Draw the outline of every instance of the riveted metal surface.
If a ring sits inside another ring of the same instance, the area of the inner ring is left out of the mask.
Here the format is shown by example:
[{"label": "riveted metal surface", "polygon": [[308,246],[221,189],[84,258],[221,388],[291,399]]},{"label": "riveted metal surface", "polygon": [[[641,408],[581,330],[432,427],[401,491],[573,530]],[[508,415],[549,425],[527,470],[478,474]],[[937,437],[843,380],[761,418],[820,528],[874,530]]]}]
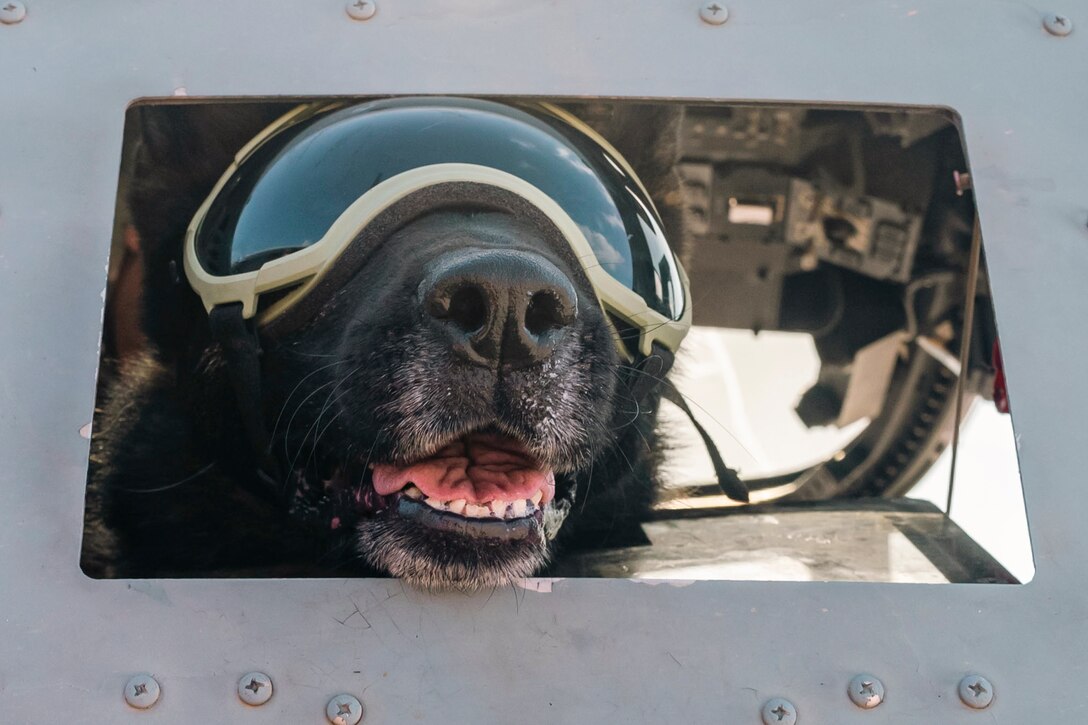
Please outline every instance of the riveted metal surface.
[{"label": "riveted metal surface", "polygon": [[789,701],[783,698],[773,698],[765,703],[761,710],[761,718],[764,725],[795,725],[798,720],[798,715],[797,708]]},{"label": "riveted metal surface", "polygon": [[348,694],[339,694],[330,699],[326,706],[326,718],[333,725],[356,725],[363,719],[363,707],[357,698]]},{"label": "riveted metal surface", "polygon": [[239,698],[246,704],[256,706],[263,705],[271,699],[273,692],[273,686],[270,676],[260,672],[249,672],[241,677],[238,682],[237,690]]},{"label": "riveted metal surface", "polygon": [[141,709],[147,709],[152,707],[158,702],[161,692],[158,682],[151,676],[147,674],[138,674],[131,677],[125,684],[123,693],[125,701],[134,708]]},{"label": "riveted metal surface", "polygon": [[1046,29],[1050,34],[1060,37],[1068,36],[1073,30],[1073,22],[1069,17],[1059,14],[1052,13],[1045,16],[1043,22]]},{"label": "riveted metal surface", "polygon": [[345,7],[348,16],[355,20],[363,21],[368,20],[376,14],[377,10],[376,3],[372,0],[350,0]]},{"label": "riveted metal surface", "polygon": [[[979,720],[955,695],[962,673],[981,670],[1003,687],[985,717],[1013,725],[1034,722],[1053,697],[1053,684],[1088,677],[1088,546],[1084,460],[1088,299],[1081,290],[1088,271],[1088,154],[1084,133],[1088,97],[1074,80],[1088,64],[1088,40],[1078,32],[1056,42],[1029,5],[984,0],[895,2],[733,0],[728,33],[710,32],[688,1],[645,3],[633,14],[624,0],[535,2],[397,0],[364,24],[348,22],[340,6],[300,13],[269,13],[266,0],[216,2],[213,19],[187,2],[102,0],[94,3],[37,3],[25,23],[1,29],[0,50],[0,396],[0,698],[6,722],[28,722],[63,692],[66,722],[220,722],[236,703],[235,676],[255,662],[276,675],[276,699],[244,714],[268,722],[314,722],[332,692],[364,692],[373,722],[752,722],[769,695],[787,691],[807,722],[857,723],[872,717],[843,698],[842,687],[862,662],[894,686],[895,696],[878,709],[887,722],[952,725]],[[389,580],[91,581],[78,568],[88,442],[78,432],[90,419],[125,105],[137,97],[168,97],[180,86],[198,96],[442,93],[633,96],[943,105],[961,113],[1013,403],[1037,573],[1028,586],[786,582],[711,582],[655,586],[624,580],[540,582],[475,596],[426,594]],[[136,716],[118,695],[132,671],[152,668],[170,692],[156,707]],[[1072,722],[1088,716],[1088,702],[1062,704]]]},{"label": "riveted metal surface", "polygon": [[987,709],[994,700],[994,692],[992,684],[984,676],[971,674],[964,677],[959,683],[958,692],[960,698],[965,705],[974,709]]},{"label": "riveted metal surface", "polygon": [[850,682],[847,689],[848,695],[851,701],[860,708],[867,709],[875,708],[883,702],[885,694],[884,685],[878,678],[868,674],[861,674],[854,677]]},{"label": "riveted metal surface", "polygon": [[14,25],[20,23],[25,19],[27,12],[25,5],[17,0],[10,0],[0,4],[0,24]]},{"label": "riveted metal surface", "polygon": [[722,25],[729,19],[729,12],[727,8],[714,0],[710,0],[702,5],[699,11],[701,19],[705,22],[711,25]]}]

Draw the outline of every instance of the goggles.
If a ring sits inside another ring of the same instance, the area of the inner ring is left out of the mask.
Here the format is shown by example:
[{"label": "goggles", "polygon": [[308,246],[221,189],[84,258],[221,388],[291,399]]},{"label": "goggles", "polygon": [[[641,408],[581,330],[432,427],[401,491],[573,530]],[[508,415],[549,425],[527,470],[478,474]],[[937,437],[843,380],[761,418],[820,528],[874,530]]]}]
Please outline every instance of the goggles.
[{"label": "goggles", "polygon": [[[631,327],[623,336],[638,332],[637,352],[649,357],[655,343],[675,353],[691,324],[687,277],[665,239],[658,213],[630,166],[604,139],[568,113],[547,104],[512,105],[475,99],[425,97],[389,99],[358,104],[316,103],[301,105],[279,119],[243,147],[198,211],[186,233],[184,264],[187,279],[209,312],[222,305],[241,303],[241,316],[263,327],[308,306],[302,302],[344,273],[359,246],[375,242],[374,226],[389,234],[391,210],[425,201],[447,205],[435,190],[456,189],[457,203],[469,207],[473,188],[484,206],[504,198],[535,211],[560,235],[585,273],[605,313]],[[630,358],[634,352],[620,342],[620,349]]]}]

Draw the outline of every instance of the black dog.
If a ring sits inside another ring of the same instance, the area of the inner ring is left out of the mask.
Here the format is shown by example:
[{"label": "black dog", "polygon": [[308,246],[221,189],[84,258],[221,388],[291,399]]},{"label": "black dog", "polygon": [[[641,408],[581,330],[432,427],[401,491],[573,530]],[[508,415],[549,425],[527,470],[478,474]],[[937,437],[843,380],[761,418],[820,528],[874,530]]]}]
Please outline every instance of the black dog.
[{"label": "black dog", "polygon": [[[464,207],[421,215],[399,229],[311,315],[308,323],[278,335],[261,334],[261,417],[271,433],[269,453],[277,478],[250,444],[222,351],[209,334],[207,314],[178,270],[184,229],[235,152],[282,108],[220,105],[134,108],[137,149],[127,200],[144,257],[142,324],[148,349],[104,376],[93,442],[82,567],[96,577],[392,574],[424,586],[470,588],[499,585],[543,570],[557,547],[621,542],[644,515],[654,497],[656,393],[620,360],[604,315],[572,253],[517,215]],[[682,223],[672,168],[676,119],[667,108],[597,106],[598,127],[638,168],[669,224]],[[487,471],[484,496],[477,479],[477,503],[458,486],[471,466]]]}]

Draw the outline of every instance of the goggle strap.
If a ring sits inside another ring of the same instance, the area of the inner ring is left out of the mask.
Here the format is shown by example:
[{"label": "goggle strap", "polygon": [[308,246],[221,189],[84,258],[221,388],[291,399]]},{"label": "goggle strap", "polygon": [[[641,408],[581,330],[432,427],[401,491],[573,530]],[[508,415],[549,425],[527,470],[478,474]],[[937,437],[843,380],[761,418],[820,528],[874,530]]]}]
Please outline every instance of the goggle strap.
[{"label": "goggle strap", "polygon": [[722,493],[732,500],[744,503],[749,503],[749,492],[746,484],[740,479],[735,470],[728,467],[725,463],[715,443],[705,429],[694,416],[685,398],[673,384],[667,380],[662,380],[662,397],[679,407],[681,411],[685,413],[696,429],[702,440],[710,458]]},{"label": "goggle strap", "polygon": [[261,392],[260,343],[253,320],[245,320],[242,313],[243,305],[239,302],[215,306],[208,315],[213,340],[220,346],[235,395],[239,415],[257,462],[258,472],[257,478],[266,487],[276,488],[277,466],[270,453],[271,439],[263,419],[261,403]]}]

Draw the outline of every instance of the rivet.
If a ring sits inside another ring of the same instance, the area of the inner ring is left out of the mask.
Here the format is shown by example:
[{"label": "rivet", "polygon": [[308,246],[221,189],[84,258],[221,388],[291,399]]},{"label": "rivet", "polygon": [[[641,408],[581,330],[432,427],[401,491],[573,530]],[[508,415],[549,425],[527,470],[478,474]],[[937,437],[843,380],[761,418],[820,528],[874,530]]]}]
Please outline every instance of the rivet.
[{"label": "rivet", "polygon": [[992,702],[994,695],[993,686],[984,676],[973,674],[964,677],[959,683],[958,692],[961,699],[967,706],[976,709],[986,709]]},{"label": "rivet", "polygon": [[729,13],[728,9],[715,0],[711,0],[702,5],[699,12],[700,18],[705,22],[712,25],[722,25],[729,19]]},{"label": "rivet", "polygon": [[248,705],[257,706],[265,704],[272,697],[273,691],[272,682],[268,675],[260,672],[249,672],[241,677],[238,682],[237,691],[240,699]]},{"label": "rivet", "polygon": [[763,706],[761,714],[764,725],[794,725],[797,721],[797,711],[793,704],[787,700],[782,698],[774,698],[767,701]]},{"label": "rivet", "polygon": [[124,696],[127,703],[134,708],[143,709],[149,708],[156,704],[160,696],[160,686],[150,674],[142,673],[131,677],[125,685]]},{"label": "rivet", "polygon": [[368,20],[374,16],[377,9],[374,0],[349,0],[346,6],[346,12],[352,19],[360,21]]},{"label": "rivet", "polygon": [[332,698],[327,704],[326,713],[329,722],[335,725],[357,725],[363,718],[363,707],[359,700],[350,694],[341,694]]},{"label": "rivet", "polygon": [[6,2],[0,0],[0,23],[11,25],[19,23],[25,19],[27,11],[26,6],[18,0],[10,0]]},{"label": "rivet", "polygon": [[883,702],[885,694],[884,685],[879,679],[869,674],[860,674],[852,679],[848,686],[848,694],[852,702],[859,707],[865,709],[875,708]]},{"label": "rivet", "polygon": [[1068,16],[1052,13],[1045,16],[1043,20],[1044,27],[1046,31],[1055,36],[1062,37],[1068,36],[1073,30],[1073,22]]}]

